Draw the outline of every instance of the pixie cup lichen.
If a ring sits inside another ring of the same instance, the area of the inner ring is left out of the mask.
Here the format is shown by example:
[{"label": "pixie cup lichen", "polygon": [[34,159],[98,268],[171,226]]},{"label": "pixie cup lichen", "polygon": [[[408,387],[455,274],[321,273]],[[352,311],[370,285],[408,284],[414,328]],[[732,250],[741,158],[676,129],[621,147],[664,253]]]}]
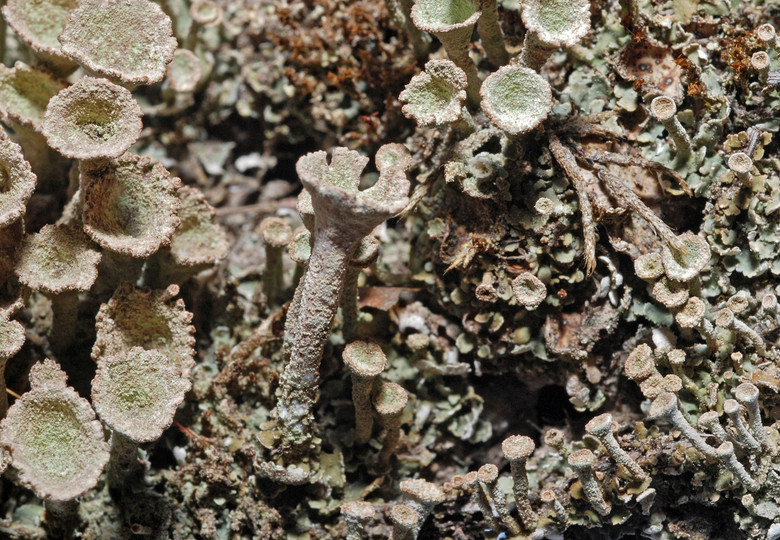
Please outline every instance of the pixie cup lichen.
[{"label": "pixie cup lichen", "polygon": [[27,44],[38,58],[48,66],[62,74],[68,74],[77,68],[77,64],[64,54],[58,37],[64,28],[73,10],[78,7],[80,0],[10,0],[2,7],[2,13],[6,21],[23,42]]},{"label": "pixie cup lichen", "polygon": [[172,422],[176,409],[191,386],[187,373],[183,373],[179,365],[173,363],[163,354],[156,350],[146,350],[140,347],[133,347],[128,352],[99,357],[98,368],[92,383],[92,401],[99,418],[111,428],[111,457],[108,468],[109,480],[113,488],[120,488],[127,479],[138,471],[137,451],[140,444],[157,440]]},{"label": "pixie cup lichen", "polygon": [[449,60],[432,60],[425,64],[425,70],[413,77],[400,94],[398,99],[403,104],[402,111],[406,117],[414,119],[418,126],[435,126],[440,127],[448,124],[463,125],[464,128],[473,123],[467,110],[463,107],[463,103],[466,98],[467,78],[463,70]]},{"label": "pixie cup lichen", "polygon": [[526,67],[510,65],[501,68],[486,78],[480,90],[483,110],[493,124],[511,136],[516,136],[531,131],[546,119],[553,107],[550,84],[534,71]]},{"label": "pixie cup lichen", "polygon": [[20,147],[12,141],[3,132],[0,136],[0,228],[5,227],[20,219],[26,213],[26,205],[35,190],[37,180],[36,176],[32,171],[29,163],[25,160]]},{"label": "pixie cup lichen", "polygon": [[177,41],[172,35],[172,23],[160,6],[148,0],[81,0],[78,8],[73,11],[59,38],[63,53],[83,66],[90,72],[102,75],[120,83],[133,85],[142,84],[153,84],[162,80],[177,46]]},{"label": "pixie cup lichen", "polygon": [[77,510],[74,499],[95,486],[109,458],[108,446],[104,438],[103,429],[88,401],[80,396],[66,384],[66,374],[50,359],[33,366],[30,375],[31,389],[15,402],[0,425],[0,444],[10,452],[13,467],[18,471],[21,483],[31,489],[46,502],[48,528],[55,536],[63,535]]},{"label": "pixie cup lichen", "polygon": [[118,157],[127,150],[138,138],[142,129],[141,109],[128,90],[103,79],[83,77],[76,83],[60,92],[49,101],[42,128],[43,133],[51,147],[67,157],[83,160]]},{"label": "pixie cup lichen", "polygon": [[376,227],[402,210],[408,202],[409,181],[404,170],[408,165],[408,152],[399,145],[393,145],[390,151],[379,150],[376,163],[380,176],[374,185],[362,191],[358,189],[361,172],[369,160],[356,152],[341,147],[334,149],[330,164],[324,151],[308,154],[299,159],[296,168],[305,188],[310,195],[315,218],[313,247],[307,271],[301,283],[300,306],[295,327],[296,336],[291,342],[290,358],[281,377],[277,413],[283,429],[284,446],[295,456],[309,447],[312,436],[313,408],[318,386],[319,366],[332,323],[337,311],[349,263],[362,239]]},{"label": "pixie cup lichen", "polygon": [[68,225],[46,225],[39,232],[27,237],[20,251],[15,271],[21,283],[30,288],[44,293],[51,299],[53,316],[51,335],[51,343],[55,349],[64,350],[70,343],[75,333],[78,311],[78,292],[89,291],[97,277],[101,255],[81,229]]},{"label": "pixie cup lichen", "polygon": [[527,31],[518,63],[538,72],[552,53],[559,48],[568,48],[577,44],[590,30],[590,2],[586,0],[524,0],[522,4],[522,19]]},{"label": "pixie cup lichen", "polygon": [[411,12],[411,17],[416,27],[423,31],[433,34],[440,40],[449,57],[459,68],[465,72],[468,82],[467,94],[470,101],[475,104],[480,102],[479,90],[480,81],[475,63],[469,56],[468,49],[474,26],[481,15],[480,4],[477,0],[416,0]]}]

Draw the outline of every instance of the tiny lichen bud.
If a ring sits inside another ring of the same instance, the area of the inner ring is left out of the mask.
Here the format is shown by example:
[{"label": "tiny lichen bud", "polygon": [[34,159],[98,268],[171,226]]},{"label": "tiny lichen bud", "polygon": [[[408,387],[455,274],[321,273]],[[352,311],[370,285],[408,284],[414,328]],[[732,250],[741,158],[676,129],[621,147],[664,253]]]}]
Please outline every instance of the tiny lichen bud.
[{"label": "tiny lichen bud", "polygon": [[727,433],[720,423],[719,414],[715,411],[708,411],[701,414],[698,421],[699,426],[713,435],[722,442],[729,440],[729,437]]},{"label": "tiny lichen bud", "polygon": [[723,410],[736,430],[740,440],[754,453],[759,452],[761,448],[760,444],[747,427],[742,418],[742,408],[737,400],[733,399],[726,399],[723,404]]},{"label": "tiny lichen bud", "polygon": [[379,345],[373,342],[356,341],[346,345],[343,353],[343,357],[352,374],[352,397],[355,410],[355,443],[364,444],[370,439],[373,421],[370,397],[375,378],[386,368],[386,357]]},{"label": "tiny lichen bud", "polygon": [[262,232],[265,248],[266,261],[263,276],[263,291],[269,304],[273,304],[283,291],[284,280],[282,254],[292,240],[292,229],[285,219],[278,217],[268,217],[262,220],[258,229]]},{"label": "tiny lichen bud", "polygon": [[78,8],[73,11],[59,38],[64,54],[81,64],[88,70],[126,84],[153,84],[163,79],[167,66],[171,61],[178,42],[172,35],[172,21],[157,4],[148,0],[81,0]]},{"label": "tiny lichen bud", "polygon": [[717,448],[717,453],[718,457],[724,465],[740,482],[744,487],[750,491],[756,491],[760,486],[749,474],[741,463],[737,459],[734,450],[733,442],[724,442]]},{"label": "tiny lichen bud", "polygon": [[743,336],[752,344],[758,354],[765,357],[767,354],[763,338],[754,330],[735,316],[733,311],[728,308],[723,308],[717,314],[715,320],[717,326],[730,329]]},{"label": "tiny lichen bud", "polygon": [[[499,473],[497,465],[492,464],[485,464],[478,469],[478,479],[481,487],[485,494],[489,495],[492,500],[501,522],[513,535],[517,535],[521,534],[521,529],[519,525],[512,516],[507,505],[505,495],[498,484],[498,477]],[[492,510],[485,517],[492,516]]]},{"label": "tiny lichen bud", "polygon": [[667,278],[662,278],[654,284],[652,292],[654,298],[663,305],[670,309],[682,306],[689,299],[689,292],[688,288],[685,284],[671,280]]},{"label": "tiny lichen bud", "polygon": [[752,178],[751,172],[753,167],[753,160],[745,153],[741,152],[737,152],[729,155],[728,164],[729,168],[736,177],[741,181],[744,186],[749,186]]},{"label": "tiny lichen bud", "polygon": [[395,383],[385,382],[380,386],[373,399],[373,405],[380,418],[380,422],[385,431],[382,449],[379,455],[380,464],[386,467],[400,439],[401,425],[401,418],[408,400],[408,394],[404,388]]},{"label": "tiny lichen bud", "polygon": [[682,244],[682,249],[674,249],[665,244],[662,249],[662,259],[665,272],[668,278],[675,281],[685,282],[689,281],[698,275],[710,261],[711,255],[709,244],[705,238],[692,233],[683,233],[677,237]]},{"label": "tiny lichen bud", "polygon": [[565,525],[568,521],[568,515],[564,507],[552,489],[544,489],[540,494],[540,498],[543,502],[552,506],[557,518],[560,523]]},{"label": "tiny lichen bud", "polygon": [[661,254],[656,252],[640,255],[634,261],[634,267],[637,277],[646,281],[654,281],[664,275],[664,269]]},{"label": "tiny lichen bud", "polygon": [[586,432],[595,437],[602,443],[611,457],[619,464],[624,466],[635,479],[642,481],[646,479],[647,475],[643,470],[630,456],[626,451],[621,448],[613,433],[613,422],[612,417],[609,413],[605,413],[590,420],[585,427]]},{"label": "tiny lichen bud", "polygon": [[768,74],[770,65],[770,58],[768,54],[764,51],[759,51],[754,53],[751,57],[750,62],[751,67],[758,73],[760,80],[765,80]]},{"label": "tiny lichen bud", "polygon": [[420,519],[417,511],[413,508],[405,504],[395,504],[390,511],[390,518],[394,525],[392,533],[391,540],[416,540],[421,526]]},{"label": "tiny lichen bud", "polygon": [[537,514],[532,510],[528,496],[529,486],[526,469],[527,460],[533,454],[535,447],[533,440],[526,436],[514,435],[504,440],[502,444],[502,452],[509,463],[513,480],[513,490],[518,512],[525,527],[530,530],[534,529],[538,519]]},{"label": "tiny lichen bud", "polygon": [[639,384],[641,393],[648,399],[653,399],[659,396],[665,392],[664,377],[656,372]]},{"label": "tiny lichen bud", "polygon": [[421,526],[433,510],[435,506],[443,502],[446,498],[444,493],[436,484],[420,479],[411,479],[400,482],[400,488],[407,499],[406,504],[416,510],[419,518],[419,526]]},{"label": "tiny lichen bud", "polygon": [[673,99],[667,96],[657,96],[652,100],[650,108],[652,114],[654,118],[662,123],[675,143],[678,157],[684,159],[691,154],[691,143],[690,138],[678,119],[676,115],[677,111],[676,105]]},{"label": "tiny lichen bud", "polygon": [[585,449],[574,451],[568,458],[568,463],[574,470],[580,481],[586,498],[591,505],[600,515],[605,516],[611,512],[611,505],[605,501],[601,487],[598,483],[593,473],[592,467],[595,462],[595,456],[592,451]]},{"label": "tiny lichen bud", "polygon": [[42,127],[42,131],[50,146],[67,157],[83,160],[118,157],[128,149],[139,137],[142,127],[140,107],[128,90],[103,79],[84,77],[73,85],[61,91],[49,101]]},{"label": "tiny lichen bud", "polygon": [[480,2],[473,0],[417,0],[411,10],[411,17],[414,24],[418,29],[435,35],[441,42],[450,60],[466,73],[468,82],[467,93],[469,100],[476,104],[480,99],[479,94],[480,82],[476,66],[468,54],[468,46],[470,42],[474,26],[481,15]]},{"label": "tiny lichen bud", "polygon": [[734,395],[737,401],[745,407],[748,413],[748,419],[751,432],[765,450],[768,446],[767,436],[762,422],[759,401],[759,390],[757,386],[749,382],[740,384],[734,391]]},{"label": "tiny lichen bud", "polygon": [[365,501],[350,501],[344,502],[341,506],[341,513],[347,525],[347,535],[346,540],[362,540],[367,537],[366,526],[376,514],[376,510],[373,504]]},{"label": "tiny lichen bud", "polygon": [[463,102],[466,98],[467,79],[465,73],[450,60],[432,60],[425,64],[425,70],[413,77],[400,94],[398,98],[403,105],[402,112],[408,118],[414,119],[418,126],[441,126],[458,121],[464,116]]},{"label": "tiny lichen bud", "polygon": [[656,372],[655,363],[652,351],[649,345],[643,343],[639,345],[631,352],[626,360],[624,368],[624,372],[627,377],[635,382],[640,383],[652,376]]},{"label": "tiny lichen bud", "polygon": [[486,78],[480,90],[483,110],[493,124],[510,135],[514,136],[529,132],[537,127],[545,120],[552,109],[552,95],[549,83],[533,70],[525,67],[510,65],[501,68]]},{"label": "tiny lichen bud", "polygon": [[769,49],[773,49],[776,48],[777,38],[776,31],[773,25],[768,23],[765,23],[756,28],[755,32],[756,36],[763,46]]},{"label": "tiny lichen bud", "polygon": [[690,297],[679,311],[675,315],[675,319],[681,328],[694,328],[700,325],[704,317],[706,310],[706,305],[703,300],[697,297]]},{"label": "tiny lichen bud", "polygon": [[547,289],[543,282],[530,272],[523,272],[512,280],[512,287],[514,296],[518,303],[531,310],[535,309],[543,302],[547,295]]},{"label": "tiny lichen bud", "polygon": [[565,459],[567,458],[571,451],[569,446],[566,441],[565,435],[562,430],[555,428],[551,428],[546,431],[543,438],[543,442],[554,449]]},{"label": "tiny lichen bud", "polygon": [[554,50],[561,48],[568,48],[577,44],[590,30],[590,2],[586,0],[523,0],[522,5],[522,19],[527,31],[519,61],[520,64],[537,71],[542,67]]},{"label": "tiny lichen bud", "polygon": [[741,292],[731,296],[727,301],[727,306],[734,314],[738,314],[742,313],[746,311],[750,308],[750,301],[747,296],[744,292]]},{"label": "tiny lichen bud", "polygon": [[687,421],[678,408],[678,398],[674,393],[666,392],[661,394],[652,402],[649,413],[652,418],[663,418],[668,420],[675,428],[679,430],[688,441],[698,450],[708,457],[715,458],[715,448],[711,447],[704,439]]}]

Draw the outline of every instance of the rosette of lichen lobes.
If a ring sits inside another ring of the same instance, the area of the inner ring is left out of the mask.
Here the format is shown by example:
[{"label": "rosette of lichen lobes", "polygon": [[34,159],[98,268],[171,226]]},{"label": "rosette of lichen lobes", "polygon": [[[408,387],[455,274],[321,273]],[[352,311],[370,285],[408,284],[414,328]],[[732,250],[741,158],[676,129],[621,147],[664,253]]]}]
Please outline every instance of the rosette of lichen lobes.
[{"label": "rosette of lichen lobes", "polygon": [[194,365],[195,328],[191,325],[192,314],[185,309],[184,300],[174,298],[180,293],[178,285],[171,285],[165,289],[155,290],[144,287],[137,287],[126,282],[116,290],[109,301],[101,306],[96,318],[96,341],[92,351],[92,358],[98,363],[103,356],[127,354],[134,346],[149,350],[155,349],[161,353],[187,377]]},{"label": "rosette of lichen lobes", "polygon": [[466,98],[467,77],[465,73],[450,60],[432,60],[425,64],[425,70],[412,78],[403,91],[399,94],[399,101],[403,103],[402,112],[406,117],[414,119],[420,127],[429,125],[440,126],[457,121],[463,114],[463,103]]},{"label": "rosette of lichen lobes", "polygon": [[13,68],[8,68],[0,64],[0,110],[5,122],[17,123],[34,130],[40,133],[48,104],[51,98],[67,87],[67,83],[57,78],[47,71],[36,67],[32,67],[20,62],[16,62]]},{"label": "rosette of lichen lobes", "polygon": [[103,429],[88,401],[77,394],[66,382],[67,376],[54,361],[46,360],[33,366],[29,375],[31,389],[15,402],[0,425],[0,444],[10,452],[13,466],[18,471],[21,482],[42,498],[54,501],[67,501],[79,496],[95,486],[109,458],[108,446],[104,438]]},{"label": "rosette of lichen lobes", "polygon": [[177,41],[172,35],[172,22],[158,5],[148,0],[82,0],[78,9],[74,10],[59,38],[63,53],[85,67],[88,71],[102,75],[125,84],[153,84],[161,81],[177,47]]},{"label": "rosette of lichen lobes", "polygon": [[552,95],[549,83],[532,69],[515,65],[509,65],[501,68],[486,78],[480,90],[482,98],[481,106],[485,113],[493,124],[508,134],[513,136],[525,133],[535,128],[545,120],[552,109]]},{"label": "rosette of lichen lobes", "polygon": [[81,229],[67,225],[46,225],[39,232],[27,236],[18,255],[15,271],[21,283],[32,289],[55,295],[68,291],[88,291],[94,283],[98,272],[97,268],[102,256]]},{"label": "rosette of lichen lobes", "polygon": [[62,31],[71,13],[80,4],[79,0],[9,0],[2,10],[3,16],[8,24],[20,38],[24,42],[31,47],[33,51],[45,61],[60,69],[71,70],[77,68],[76,64],[66,57],[62,51],[58,37]]},{"label": "rosette of lichen lobes", "polygon": [[140,107],[128,90],[104,79],[83,77],[76,83],[60,92],[50,100],[44,119],[42,130],[50,146],[67,157],[82,160],[117,157],[126,151],[139,137],[142,127]]},{"label": "rosette of lichen lobes", "polygon": [[[34,191],[37,181],[37,177],[32,171],[29,163],[25,160],[20,147],[9,139],[4,131],[0,130],[0,227],[4,227],[20,219],[26,213],[26,206]],[[1,230],[0,235],[5,233]]]},{"label": "rosette of lichen lobes", "polygon": [[176,228],[180,225],[180,219],[177,215],[180,203],[177,193],[181,183],[177,177],[173,177],[164,167],[148,158],[127,153],[115,159],[104,161],[82,161],[80,167],[83,208],[82,216],[85,232],[102,247],[113,252],[138,258],[148,257],[163,246],[169,244]]},{"label": "rosette of lichen lobes", "polygon": [[129,351],[101,357],[97,363],[97,370],[92,383],[92,401],[99,418],[113,430],[118,431],[138,443],[150,442],[158,439],[172,422],[177,408],[192,384],[178,366],[157,350],[146,350],[140,347],[133,347]]}]

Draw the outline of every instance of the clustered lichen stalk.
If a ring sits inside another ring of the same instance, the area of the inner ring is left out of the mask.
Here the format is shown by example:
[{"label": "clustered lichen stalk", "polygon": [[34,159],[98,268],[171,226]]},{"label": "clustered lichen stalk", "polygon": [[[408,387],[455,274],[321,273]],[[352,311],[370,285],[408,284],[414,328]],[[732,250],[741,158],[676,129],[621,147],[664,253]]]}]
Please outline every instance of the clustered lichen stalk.
[{"label": "clustered lichen stalk", "polygon": [[277,416],[282,425],[283,451],[290,457],[302,455],[309,449],[313,435],[313,409],[318,389],[319,366],[339,304],[349,263],[363,238],[389,217],[399,212],[408,201],[408,180],[404,171],[409,162],[407,150],[399,145],[385,145],[376,155],[380,177],[374,186],[363,192],[357,190],[359,176],[367,160],[355,152],[342,148],[334,150],[331,164],[325,163],[325,152],[310,153],[299,160],[297,168],[305,187],[311,195],[315,215],[313,246],[306,273],[299,285],[301,291],[296,323],[289,328],[296,334],[290,345],[290,357],[280,379],[277,407]]}]

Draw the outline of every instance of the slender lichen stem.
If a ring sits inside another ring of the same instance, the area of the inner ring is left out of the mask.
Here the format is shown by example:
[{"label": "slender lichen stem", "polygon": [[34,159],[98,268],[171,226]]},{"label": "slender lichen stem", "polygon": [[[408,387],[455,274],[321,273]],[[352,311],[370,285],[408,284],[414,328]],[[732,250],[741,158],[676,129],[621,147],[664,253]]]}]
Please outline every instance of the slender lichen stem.
[{"label": "slender lichen stem", "polygon": [[285,450],[292,455],[298,455],[309,447],[312,438],[313,410],[318,390],[319,368],[324,348],[329,336],[332,323],[337,311],[346,275],[347,265],[360,240],[353,235],[335,233],[327,228],[317,232],[308,267],[301,286],[300,302],[295,333],[291,344],[290,359],[281,377],[278,398],[277,413],[282,425]]}]

